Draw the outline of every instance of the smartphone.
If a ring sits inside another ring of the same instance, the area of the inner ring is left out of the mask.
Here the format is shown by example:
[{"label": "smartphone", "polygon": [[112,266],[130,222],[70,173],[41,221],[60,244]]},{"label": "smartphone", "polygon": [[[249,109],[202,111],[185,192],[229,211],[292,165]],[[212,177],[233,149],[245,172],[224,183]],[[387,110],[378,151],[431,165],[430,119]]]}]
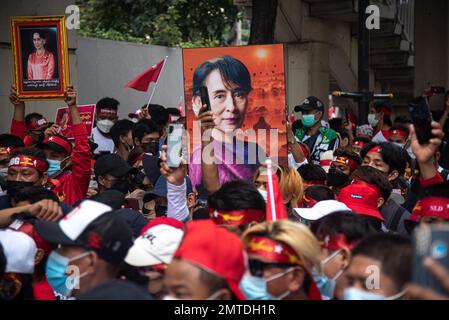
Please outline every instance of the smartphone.
[{"label": "smartphone", "polygon": [[169,167],[178,168],[181,163],[182,158],[183,154],[182,146],[183,142],[184,128],[182,124],[169,124],[168,128],[167,145],[167,163]]},{"label": "smartphone", "polygon": [[431,86],[431,92],[434,94],[445,94],[446,90],[445,87],[441,86]]},{"label": "smartphone", "polygon": [[202,106],[205,105],[207,106],[205,112],[210,111],[211,111],[211,109],[209,97],[208,90],[206,86],[201,86],[199,90],[200,92],[200,94]]},{"label": "smartphone", "polygon": [[413,282],[414,282],[422,286],[430,288],[442,294],[446,295],[447,293],[441,285],[426,268],[422,265],[424,257],[430,257],[442,265],[447,270],[449,270],[449,224],[431,224],[421,223],[415,230],[413,234],[414,257],[413,258]]},{"label": "smartphone", "polygon": [[432,137],[431,129],[432,116],[428,102],[426,98],[422,97],[419,97],[412,100],[409,104],[409,111],[416,133],[418,141],[422,145],[427,144]]}]

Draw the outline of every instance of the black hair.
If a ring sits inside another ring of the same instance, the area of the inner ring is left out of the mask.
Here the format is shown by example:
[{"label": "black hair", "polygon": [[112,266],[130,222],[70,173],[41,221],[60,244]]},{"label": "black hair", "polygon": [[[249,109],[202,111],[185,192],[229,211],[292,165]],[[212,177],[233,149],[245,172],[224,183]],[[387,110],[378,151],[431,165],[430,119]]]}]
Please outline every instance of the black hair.
[{"label": "black hair", "polygon": [[381,233],[372,235],[360,241],[354,248],[352,252],[353,256],[362,255],[377,260],[381,262],[381,271],[393,280],[399,290],[407,283],[411,280],[412,274],[412,263],[413,249],[410,239],[396,234],[386,233]]},{"label": "black hair", "polygon": [[22,285],[21,289],[17,296],[13,299],[16,300],[22,301],[25,300],[34,300],[33,281],[33,275],[31,274],[20,274],[20,281]]},{"label": "black hair", "polygon": [[118,110],[119,102],[119,101],[113,98],[108,97],[104,97],[97,102],[96,106],[96,110],[101,110],[99,109],[105,108],[109,109]]},{"label": "black hair", "polygon": [[150,104],[148,107],[148,112],[151,117],[151,118],[158,126],[161,129],[167,124],[169,119],[169,115],[167,111],[163,106],[156,104]]},{"label": "black hair", "polygon": [[297,170],[305,182],[306,181],[315,181],[319,180],[320,181],[324,180],[323,181],[327,180],[327,175],[324,169],[318,165],[310,163],[300,166]]},{"label": "black hair", "polygon": [[449,198],[449,180],[445,182],[436,184],[433,184],[428,187],[423,189],[421,193],[421,197],[419,198],[432,197],[430,196]]},{"label": "black hair", "polygon": [[397,123],[393,124],[390,128],[389,131],[398,130],[407,132],[408,135],[409,133],[409,127],[402,123]]},{"label": "black hair", "polygon": [[360,153],[362,159],[367,155],[368,151],[377,146],[382,147],[380,152],[383,160],[389,167],[389,173],[395,170],[398,170],[399,175],[403,175],[406,168],[407,162],[410,162],[410,157],[405,149],[402,148],[389,142],[385,142],[377,143],[371,142],[363,147]]},{"label": "black hair", "polygon": [[352,243],[360,240],[370,235],[379,232],[361,215],[355,214],[349,211],[339,211],[325,216],[311,223],[311,230],[319,240],[323,240],[328,235],[344,234],[348,243]]},{"label": "black hair", "polygon": [[404,116],[397,116],[395,119],[393,124],[401,124],[412,123],[412,120]]},{"label": "black hair", "polygon": [[342,141],[345,138],[349,139],[348,140],[348,144],[349,142],[350,136],[348,130],[344,128],[342,128],[338,130],[339,135],[340,134]]},{"label": "black hair", "polygon": [[384,112],[383,120],[384,124],[386,124],[391,127],[392,123],[390,115],[386,115],[384,111],[388,110],[391,114],[392,107],[390,102],[386,101],[377,101],[373,103],[373,106],[377,113]]},{"label": "black hair", "polygon": [[221,57],[220,57],[203,62],[195,71],[193,77],[193,96],[199,96],[199,88],[204,85],[207,77],[212,71],[218,69],[225,85],[230,87],[230,84],[234,84],[238,86],[240,90],[245,91],[243,92],[248,93],[252,90],[251,83],[251,76],[246,66],[240,61],[230,56],[226,55]]},{"label": "black hair", "polygon": [[342,129],[343,119],[339,118],[332,118],[334,119],[330,119],[328,123],[329,123],[330,130],[331,129],[338,132]]},{"label": "black hair", "polygon": [[339,156],[348,158],[354,161],[360,166],[362,162],[362,160],[360,156],[356,153],[348,150],[339,148],[334,151],[334,156],[339,157]]},{"label": "black hair", "polygon": [[143,119],[136,123],[133,128],[132,131],[133,141],[136,137],[141,142],[143,138],[146,134],[150,134],[156,132],[160,133],[160,131],[155,121],[154,121],[150,119]]},{"label": "black hair", "polygon": [[128,164],[132,166],[136,160],[144,151],[142,147],[138,146],[135,146],[131,151],[128,156],[128,158],[127,160]]},{"label": "black hair", "polygon": [[31,203],[29,204],[33,204],[39,201],[46,199],[48,199],[56,202],[59,203],[59,200],[55,193],[45,188],[33,186],[32,187],[28,187],[24,188],[14,195],[14,199],[16,203],[24,201],[27,201]]},{"label": "black hair", "polygon": [[26,126],[32,125],[31,124],[33,121],[33,119],[40,118],[44,117],[43,116],[42,114],[36,113],[30,113],[25,116],[25,122]]},{"label": "black hair", "polygon": [[205,270],[203,268],[199,267],[200,272],[199,276],[199,280],[209,288],[209,295],[211,295],[221,289],[228,289],[231,294],[232,295],[231,300],[237,300],[233,292],[229,287],[227,282],[225,278],[221,277],[218,275]]},{"label": "black hair", "polygon": [[181,111],[180,113],[179,109],[175,108],[167,108],[165,109],[168,115],[182,116],[181,115]]},{"label": "black hair", "polygon": [[120,137],[123,136],[127,135],[130,131],[132,131],[134,124],[133,122],[127,119],[121,119],[123,120],[118,120],[112,127],[110,130],[110,135],[113,141],[116,148],[118,148],[120,140]]},{"label": "black hair", "polygon": [[[32,146],[30,147],[23,148],[16,150],[14,150],[11,154],[11,158],[18,156],[26,156],[33,157],[39,160],[44,161],[47,165],[48,166],[48,161],[46,160],[45,153],[42,151]],[[38,171],[39,177],[39,178],[42,177],[43,172]]]},{"label": "black hair", "polygon": [[0,242],[0,279],[2,278],[5,272],[7,263],[6,258],[2,244]]},{"label": "black hair", "polygon": [[386,202],[390,195],[392,191],[392,186],[384,174],[379,170],[370,166],[360,166],[353,174],[351,179],[356,179],[361,180],[369,184],[376,185],[380,190],[382,196],[385,202]]},{"label": "black hair", "polygon": [[21,148],[25,147],[23,140],[19,137],[15,135],[4,133],[6,134],[0,134],[0,146],[3,147]]},{"label": "black hair", "polygon": [[266,208],[264,199],[253,184],[251,182],[244,180],[235,180],[223,184],[218,191],[208,196],[208,207],[214,209],[224,211],[228,211],[250,209],[262,210],[264,213]]},{"label": "black hair", "polygon": [[318,202],[320,201],[329,200],[335,200],[335,195],[333,191],[329,187],[322,185],[311,185],[304,190],[306,196]]},{"label": "black hair", "polygon": [[366,143],[370,143],[371,141],[371,139],[367,137],[363,136],[356,136],[353,141],[353,142],[360,141]]}]

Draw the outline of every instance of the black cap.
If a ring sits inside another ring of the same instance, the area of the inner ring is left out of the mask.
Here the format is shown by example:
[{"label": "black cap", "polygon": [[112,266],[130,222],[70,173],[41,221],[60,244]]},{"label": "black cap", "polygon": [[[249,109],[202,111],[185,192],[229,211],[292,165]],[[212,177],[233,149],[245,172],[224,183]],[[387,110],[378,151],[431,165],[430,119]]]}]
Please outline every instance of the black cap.
[{"label": "black cap", "polygon": [[86,292],[78,296],[76,300],[153,300],[153,297],[142,287],[136,285],[129,281],[123,280],[115,280],[106,282],[94,287]]},{"label": "black cap", "polygon": [[97,194],[89,198],[89,200],[96,201],[104,204],[110,206],[113,210],[117,210],[121,208],[126,202],[125,199],[125,195],[121,192],[117,190],[111,189],[110,189],[103,192]]},{"label": "black cap", "polygon": [[[99,216],[90,222],[88,215],[92,217],[96,213],[90,213],[85,210],[92,210],[92,205],[86,209],[83,209],[84,201],[79,207],[75,209],[59,222],[52,222],[39,220],[35,221],[35,228],[42,238],[50,243],[68,246],[73,246],[82,247],[88,250],[92,250],[96,252],[100,258],[115,266],[120,266],[133,243],[131,230],[127,224],[120,215],[115,212],[108,212],[100,213]],[[75,239],[72,235],[75,234]]]},{"label": "black cap", "polygon": [[106,174],[109,174],[115,177],[119,178],[124,176],[133,171],[137,172],[138,170],[132,167],[124,160],[120,156],[116,154],[107,154],[102,156],[97,159],[94,166],[94,170],[95,176],[102,176]]},{"label": "black cap", "polygon": [[303,101],[301,105],[299,105],[295,106],[294,111],[297,112],[313,110],[315,109],[320,111],[324,111],[324,105],[322,101],[316,97],[312,96],[308,97]]},{"label": "black cap", "polygon": [[132,232],[134,238],[136,238],[140,235],[141,231],[143,228],[148,222],[148,220],[139,212],[135,210],[128,208],[121,208],[123,209],[116,210],[115,213],[121,217],[127,224],[130,228]]},{"label": "black cap", "polygon": [[155,185],[158,179],[161,175],[159,165],[160,160],[158,157],[148,154],[144,154],[142,160],[143,165],[145,174],[149,179],[151,181],[152,185]]}]

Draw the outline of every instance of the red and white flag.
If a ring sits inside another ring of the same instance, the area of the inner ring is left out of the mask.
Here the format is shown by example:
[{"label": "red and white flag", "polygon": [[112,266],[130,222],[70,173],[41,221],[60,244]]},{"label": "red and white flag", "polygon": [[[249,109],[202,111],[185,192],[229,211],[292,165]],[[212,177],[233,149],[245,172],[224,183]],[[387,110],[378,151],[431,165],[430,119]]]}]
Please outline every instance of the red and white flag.
[{"label": "red and white flag", "polygon": [[127,87],[132,88],[139,91],[143,91],[144,92],[148,90],[151,81],[157,83],[158,80],[161,72],[165,63],[166,59],[163,59],[153,66],[146,70],[138,76],[124,86],[125,88]]},{"label": "red and white flag", "polygon": [[181,118],[182,117],[184,116],[183,113],[183,106],[182,101],[182,97],[181,95],[180,100],[178,105],[178,109],[180,113]]},{"label": "red and white flag", "polygon": [[279,184],[277,176],[272,169],[272,163],[270,159],[266,160],[267,170],[268,187],[267,194],[267,208],[266,221],[275,221],[284,219],[288,218],[285,206]]}]

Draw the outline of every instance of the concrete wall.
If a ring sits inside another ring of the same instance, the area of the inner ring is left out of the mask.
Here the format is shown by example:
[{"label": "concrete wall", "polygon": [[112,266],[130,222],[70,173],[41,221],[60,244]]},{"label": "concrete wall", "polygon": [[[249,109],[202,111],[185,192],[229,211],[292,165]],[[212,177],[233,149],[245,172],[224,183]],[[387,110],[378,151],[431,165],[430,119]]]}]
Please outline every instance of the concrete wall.
[{"label": "concrete wall", "polygon": [[[420,95],[425,87],[426,89],[428,81],[434,85],[449,87],[449,2],[446,0],[430,0],[428,1],[415,1],[415,38],[415,95]],[[431,98],[431,105],[433,109],[443,109],[443,96],[439,95]]]},{"label": "concrete wall", "polygon": [[123,88],[124,85],[155,63],[168,56],[168,60],[160,77],[152,102],[169,107],[177,107],[180,97],[183,93],[183,80],[182,57],[181,49],[106,40],[101,39],[78,37],[78,48],[77,52],[78,62],[77,68],[79,80],[79,104],[86,104],[94,103],[103,97],[108,96],[120,100],[119,117],[126,117],[128,113],[134,111],[147,102],[154,84],[152,83],[147,93],[128,88]]},{"label": "concrete wall", "polygon": [[[10,89],[13,79],[13,61],[11,51],[11,40],[9,22],[9,16],[60,15],[65,14],[65,8],[69,5],[75,2],[71,0],[2,0],[0,4],[0,103],[1,108],[0,115],[0,133],[9,131],[13,111],[13,107],[10,103],[8,98]],[[53,119],[55,115],[55,109],[61,105],[61,101],[30,101],[26,103],[26,112],[38,112],[43,114],[49,119]],[[76,36],[76,32],[67,30],[68,35],[70,74],[70,80],[76,86],[78,82],[76,66],[77,62],[75,52],[77,47]]]}]

